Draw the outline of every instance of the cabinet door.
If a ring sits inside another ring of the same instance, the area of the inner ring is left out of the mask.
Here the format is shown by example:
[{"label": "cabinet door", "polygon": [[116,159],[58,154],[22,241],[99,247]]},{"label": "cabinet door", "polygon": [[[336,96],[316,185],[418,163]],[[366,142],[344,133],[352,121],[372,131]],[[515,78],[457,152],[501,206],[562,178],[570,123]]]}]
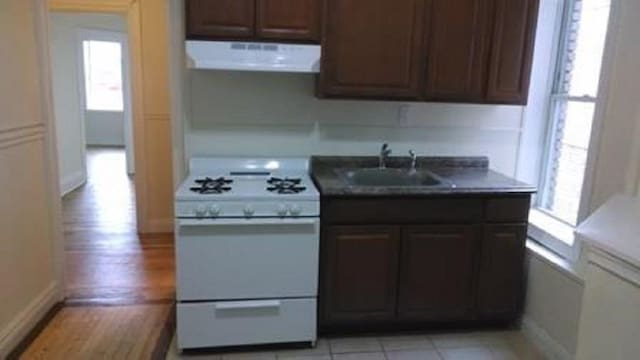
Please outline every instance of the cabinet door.
[{"label": "cabinet door", "polygon": [[486,70],[488,50],[487,37],[489,22],[490,8],[488,0],[432,0],[429,13],[430,21],[427,80],[427,99],[438,101],[471,101],[475,102],[483,100],[486,77]]},{"label": "cabinet door", "polygon": [[487,100],[490,102],[520,104],[526,104],[528,96],[532,63],[539,0],[495,0],[494,18],[494,26],[492,38],[492,44],[487,91]]},{"label": "cabinet door", "polygon": [[422,91],[425,17],[425,0],[327,0],[326,17],[323,39],[323,60],[320,79],[320,94],[328,96],[397,99],[417,99]]},{"label": "cabinet door", "polygon": [[511,320],[518,316],[523,300],[524,278],[524,264],[526,233],[526,225],[522,224],[515,225],[485,225],[481,254],[481,261],[479,273],[478,308],[479,315],[484,318]]},{"label": "cabinet door", "polygon": [[419,227],[408,227],[403,230],[398,313],[400,318],[407,320],[437,321],[470,319],[472,315],[473,299],[474,269],[475,265],[474,256],[477,250],[477,242],[473,226],[423,226]]},{"label": "cabinet door", "polygon": [[327,229],[325,240],[326,251],[323,262],[323,291],[320,300],[323,314],[322,325],[329,325],[347,323],[358,321],[363,323],[395,319],[398,262],[400,241],[398,228],[383,226],[333,226]]},{"label": "cabinet door", "polygon": [[186,15],[187,13],[187,37],[194,39],[248,39],[253,37],[255,33],[255,0],[187,0]]},{"label": "cabinet door", "polygon": [[258,37],[264,39],[285,40],[314,41],[319,42],[320,34],[321,0],[257,0],[257,33]]}]

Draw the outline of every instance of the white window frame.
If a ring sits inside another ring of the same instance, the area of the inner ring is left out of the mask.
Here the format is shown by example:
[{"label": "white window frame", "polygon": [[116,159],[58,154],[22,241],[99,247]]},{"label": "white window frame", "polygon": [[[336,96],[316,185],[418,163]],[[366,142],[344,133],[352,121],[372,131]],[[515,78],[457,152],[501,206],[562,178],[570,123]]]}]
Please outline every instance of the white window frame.
[{"label": "white window frame", "polygon": [[[592,210],[590,205],[597,152],[605,109],[608,101],[608,91],[616,31],[616,26],[619,13],[619,5],[618,0],[612,0],[611,5],[597,97],[577,97],[561,95],[557,95],[557,85],[561,79],[561,67],[567,54],[567,28],[570,14],[576,0],[563,0],[563,8],[560,13],[561,19],[558,23],[559,28],[556,48],[554,66],[550,74],[552,85],[547,101],[546,133],[543,160],[541,164],[539,184],[541,189],[546,189],[550,165],[552,161],[550,147],[554,142],[554,138],[556,122],[553,97],[558,96],[571,101],[595,101],[595,108],[590,141],[578,215],[578,224],[586,218]],[[532,239],[564,258],[568,260],[577,262],[581,255],[582,246],[574,235],[575,227],[556,218],[538,206],[545,196],[541,192],[534,201],[531,211],[528,235]]]}]

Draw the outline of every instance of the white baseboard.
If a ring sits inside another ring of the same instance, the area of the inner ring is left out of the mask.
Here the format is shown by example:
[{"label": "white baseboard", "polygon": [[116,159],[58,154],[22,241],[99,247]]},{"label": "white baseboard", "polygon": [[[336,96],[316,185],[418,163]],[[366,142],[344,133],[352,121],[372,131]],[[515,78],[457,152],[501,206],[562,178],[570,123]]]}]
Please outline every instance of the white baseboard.
[{"label": "white baseboard", "polygon": [[61,187],[61,197],[62,197],[84,184],[87,180],[86,175],[83,171],[79,171],[72,174],[68,175],[61,179],[60,185]]},{"label": "white baseboard", "polygon": [[574,360],[575,356],[570,354],[565,348],[551,337],[545,330],[540,327],[532,320],[525,315],[522,320],[522,331],[529,341],[533,343],[543,354],[547,359],[554,360]]},{"label": "white baseboard", "polygon": [[57,283],[52,283],[21,312],[16,316],[9,323],[4,329],[0,329],[0,359],[5,359],[12,350],[20,343],[55,304],[62,300],[60,290]]}]

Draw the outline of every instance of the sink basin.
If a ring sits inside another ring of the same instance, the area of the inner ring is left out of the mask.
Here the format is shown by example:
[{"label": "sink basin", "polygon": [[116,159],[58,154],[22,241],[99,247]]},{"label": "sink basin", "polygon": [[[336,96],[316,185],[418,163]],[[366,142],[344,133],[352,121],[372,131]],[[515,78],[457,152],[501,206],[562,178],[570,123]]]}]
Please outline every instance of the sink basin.
[{"label": "sink basin", "polygon": [[405,169],[379,168],[361,168],[357,169],[338,169],[337,171],[342,178],[350,185],[355,186],[374,186],[397,187],[438,186],[443,185],[444,181],[427,170],[422,170],[412,171]]}]

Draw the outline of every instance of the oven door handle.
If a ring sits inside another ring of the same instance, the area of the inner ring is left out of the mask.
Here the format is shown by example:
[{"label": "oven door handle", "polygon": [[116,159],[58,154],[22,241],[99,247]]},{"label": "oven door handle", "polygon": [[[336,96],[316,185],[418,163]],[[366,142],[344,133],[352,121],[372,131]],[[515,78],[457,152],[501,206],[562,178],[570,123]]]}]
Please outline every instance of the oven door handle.
[{"label": "oven door handle", "polygon": [[225,226],[236,225],[253,226],[276,225],[314,225],[319,223],[319,218],[246,218],[248,219],[240,218],[224,218],[222,219],[177,219],[177,225],[180,226],[190,227],[195,226]]}]

